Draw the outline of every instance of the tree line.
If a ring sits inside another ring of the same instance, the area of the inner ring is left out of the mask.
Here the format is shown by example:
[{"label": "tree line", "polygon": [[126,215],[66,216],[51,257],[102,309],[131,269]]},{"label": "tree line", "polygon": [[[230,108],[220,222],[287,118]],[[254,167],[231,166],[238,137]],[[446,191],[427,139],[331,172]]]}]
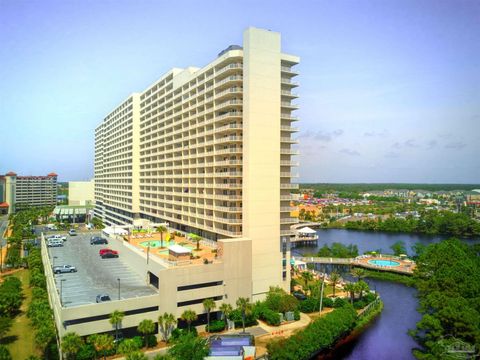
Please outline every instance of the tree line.
[{"label": "tree line", "polygon": [[422,348],[413,350],[417,359],[437,359],[446,358],[451,355],[454,350],[461,346],[464,351],[473,351],[473,353],[464,353],[465,357],[473,356],[480,347],[480,248],[478,244],[471,246],[453,238],[434,244],[430,244],[419,256],[414,276],[420,302],[419,312],[423,315],[416,328],[411,334]]},{"label": "tree line", "polygon": [[355,221],[349,221],[344,224],[345,229],[357,230],[374,231],[395,232],[416,233],[430,235],[447,235],[466,238],[480,236],[480,223],[471,218],[467,215],[463,213],[455,213],[448,211],[429,211],[420,213],[420,218],[417,219],[411,216],[404,218],[400,218],[390,217],[386,219]]}]

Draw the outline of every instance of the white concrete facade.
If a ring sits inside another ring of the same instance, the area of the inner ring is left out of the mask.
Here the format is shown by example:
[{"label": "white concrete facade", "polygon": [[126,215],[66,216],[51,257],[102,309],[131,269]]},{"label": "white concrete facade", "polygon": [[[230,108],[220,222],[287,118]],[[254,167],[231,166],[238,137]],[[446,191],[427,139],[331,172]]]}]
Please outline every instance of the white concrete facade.
[{"label": "white concrete facade", "polygon": [[72,206],[85,205],[94,205],[94,183],[93,179],[89,181],[74,181],[68,182],[68,204]]},{"label": "white concrete facade", "polygon": [[290,226],[298,221],[290,216],[290,190],[299,186],[290,182],[295,175],[290,171],[297,164],[290,158],[297,153],[290,147],[297,142],[290,136],[297,130],[290,124],[298,119],[291,114],[298,107],[290,102],[297,97],[291,90],[298,85],[290,80],[298,74],[291,68],[299,62],[299,57],[281,53],[281,38],[279,33],[255,28],[245,30],[243,45],[230,47],[221,52],[216,59],[202,68],[172,69],[141,93],[132,95],[105,118],[95,132],[95,214],[107,224],[131,224],[135,218],[145,218],[157,223],[168,222],[171,228],[194,233],[215,241],[245,238],[251,242],[251,264],[242,266],[244,272],[251,274],[247,295],[253,300],[261,299],[271,286],[281,286],[288,291],[290,285],[289,248]]}]

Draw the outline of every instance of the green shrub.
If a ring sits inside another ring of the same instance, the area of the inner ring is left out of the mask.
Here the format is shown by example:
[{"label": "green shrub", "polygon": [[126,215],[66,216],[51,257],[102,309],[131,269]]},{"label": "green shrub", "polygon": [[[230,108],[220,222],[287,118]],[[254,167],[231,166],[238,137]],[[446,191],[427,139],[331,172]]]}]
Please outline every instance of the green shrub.
[{"label": "green shrub", "polygon": [[76,360],[89,360],[94,359],[96,354],[94,346],[91,344],[83,344],[80,348],[80,349],[76,356]]},{"label": "green shrub", "polygon": [[147,347],[153,347],[157,345],[157,339],[155,335],[151,334],[149,334],[146,338],[146,343],[144,345]]},{"label": "green shrub", "polygon": [[294,312],[294,320],[296,321],[300,320],[300,312],[297,308]]},{"label": "green shrub", "polygon": [[346,306],[335,310],[317,319],[308,325],[305,329],[298,332],[288,338],[268,343],[267,348],[269,355],[269,359],[274,360],[285,360],[283,359],[296,360],[309,359],[317,352],[331,347],[337,339],[349,332],[355,326],[356,316],[355,310],[347,304]]},{"label": "green shrub", "polygon": [[276,312],[269,309],[270,308],[265,308],[261,314],[260,318],[266,322],[267,322],[267,324],[274,326],[279,326],[281,322],[280,315],[280,314]]},{"label": "green shrub", "polygon": [[343,298],[336,298],[333,304],[334,309],[335,308],[339,308],[344,307],[347,303],[348,305],[348,301]]},{"label": "green shrub", "polygon": [[[172,331],[171,336],[172,340],[175,340],[179,338],[184,335],[188,334],[189,333],[188,329],[182,329],[176,328]],[[190,331],[193,335],[197,336],[197,331],[195,327],[192,327]]]},{"label": "green shrub", "polygon": [[[320,302],[318,298],[313,297],[309,297],[305,300],[299,302],[298,306],[298,310],[304,313],[310,313],[314,312],[319,311]],[[322,308],[329,308],[333,307],[333,303],[332,299],[328,298],[323,298],[322,303]]]},{"label": "green shrub", "polygon": [[225,322],[222,320],[214,320],[210,322],[210,325],[207,325],[206,330],[211,333],[216,332],[220,332],[224,330],[225,328]]},{"label": "green shrub", "polygon": [[12,357],[8,349],[4,345],[0,345],[0,360],[12,360]]},{"label": "green shrub", "polygon": [[[236,310],[233,310],[230,316],[230,320],[234,321],[235,327],[236,328],[242,328],[242,318],[241,311],[238,309],[234,309]],[[253,311],[251,314],[245,316],[245,327],[247,327],[254,326],[258,324],[256,315]]]}]

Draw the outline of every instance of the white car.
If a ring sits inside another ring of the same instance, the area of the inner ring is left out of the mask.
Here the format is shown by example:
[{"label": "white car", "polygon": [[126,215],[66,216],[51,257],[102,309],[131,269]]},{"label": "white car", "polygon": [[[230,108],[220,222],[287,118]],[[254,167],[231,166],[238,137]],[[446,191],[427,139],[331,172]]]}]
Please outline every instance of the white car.
[{"label": "white car", "polygon": [[50,237],[48,237],[48,240],[59,240],[66,241],[67,239],[67,237],[59,234],[55,234],[57,235],[54,235]]}]

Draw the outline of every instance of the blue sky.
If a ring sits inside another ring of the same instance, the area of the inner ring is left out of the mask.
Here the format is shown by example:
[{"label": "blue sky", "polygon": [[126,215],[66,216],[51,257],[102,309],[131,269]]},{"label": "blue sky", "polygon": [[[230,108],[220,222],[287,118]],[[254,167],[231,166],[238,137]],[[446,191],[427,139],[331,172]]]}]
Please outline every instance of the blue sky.
[{"label": "blue sky", "polygon": [[241,44],[243,30],[250,25],[282,32],[283,51],[300,56],[299,99],[300,182],[435,182],[480,183],[480,40],[480,1],[468,0],[241,1],[72,1],[34,1],[0,0],[0,118],[2,146],[0,152],[0,174],[12,170],[20,174],[45,174],[55,170],[63,181],[89,179],[93,174],[93,131],[102,118],[131,92],[141,91],[172,67],[203,66],[212,60],[220,50],[231,44]]}]

